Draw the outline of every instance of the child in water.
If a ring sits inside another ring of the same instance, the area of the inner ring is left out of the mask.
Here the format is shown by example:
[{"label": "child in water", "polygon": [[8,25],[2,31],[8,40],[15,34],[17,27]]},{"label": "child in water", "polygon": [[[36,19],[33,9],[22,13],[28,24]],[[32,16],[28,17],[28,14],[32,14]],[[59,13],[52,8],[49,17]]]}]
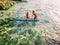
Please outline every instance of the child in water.
[{"label": "child in water", "polygon": [[27,11],[26,16],[26,20],[28,21],[30,17],[29,18],[29,13]]},{"label": "child in water", "polygon": [[34,18],[35,21],[37,19],[37,15],[33,9],[32,13],[32,17]]}]

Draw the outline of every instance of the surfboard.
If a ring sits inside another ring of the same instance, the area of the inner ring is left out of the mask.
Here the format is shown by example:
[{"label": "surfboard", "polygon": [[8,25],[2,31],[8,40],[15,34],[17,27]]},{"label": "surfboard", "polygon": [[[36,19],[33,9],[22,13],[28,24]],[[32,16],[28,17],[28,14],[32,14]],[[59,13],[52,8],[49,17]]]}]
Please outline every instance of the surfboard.
[{"label": "surfboard", "polygon": [[[29,22],[35,22],[40,21],[38,19],[34,20],[33,18],[30,18],[28,21]],[[22,18],[14,18],[14,20],[19,21],[26,21],[28,20],[26,20]]]}]

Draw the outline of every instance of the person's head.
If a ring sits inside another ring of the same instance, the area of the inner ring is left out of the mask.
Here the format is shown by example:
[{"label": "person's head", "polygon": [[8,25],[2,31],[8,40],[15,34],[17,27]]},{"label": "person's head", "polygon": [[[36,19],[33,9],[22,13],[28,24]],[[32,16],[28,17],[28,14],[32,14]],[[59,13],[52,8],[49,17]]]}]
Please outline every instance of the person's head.
[{"label": "person's head", "polygon": [[36,11],[33,10],[32,12],[34,13]]}]

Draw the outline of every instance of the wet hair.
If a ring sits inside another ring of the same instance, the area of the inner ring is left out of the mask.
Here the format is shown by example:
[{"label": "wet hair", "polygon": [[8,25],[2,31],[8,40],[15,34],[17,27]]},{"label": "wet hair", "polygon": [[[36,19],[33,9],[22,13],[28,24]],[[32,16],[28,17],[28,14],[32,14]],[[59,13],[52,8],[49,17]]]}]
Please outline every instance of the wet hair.
[{"label": "wet hair", "polygon": [[34,10],[31,12],[36,12]]}]

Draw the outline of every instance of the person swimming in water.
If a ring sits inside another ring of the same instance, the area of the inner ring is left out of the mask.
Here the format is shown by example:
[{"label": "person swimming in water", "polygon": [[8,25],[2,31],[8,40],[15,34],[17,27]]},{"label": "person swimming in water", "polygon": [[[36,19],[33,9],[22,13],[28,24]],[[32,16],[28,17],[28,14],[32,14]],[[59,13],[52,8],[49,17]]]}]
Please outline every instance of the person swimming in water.
[{"label": "person swimming in water", "polygon": [[29,12],[27,12],[26,15],[26,20],[28,21],[30,17],[29,16]]},{"label": "person swimming in water", "polygon": [[32,17],[34,18],[35,21],[37,19],[37,15],[33,9],[32,13]]}]

